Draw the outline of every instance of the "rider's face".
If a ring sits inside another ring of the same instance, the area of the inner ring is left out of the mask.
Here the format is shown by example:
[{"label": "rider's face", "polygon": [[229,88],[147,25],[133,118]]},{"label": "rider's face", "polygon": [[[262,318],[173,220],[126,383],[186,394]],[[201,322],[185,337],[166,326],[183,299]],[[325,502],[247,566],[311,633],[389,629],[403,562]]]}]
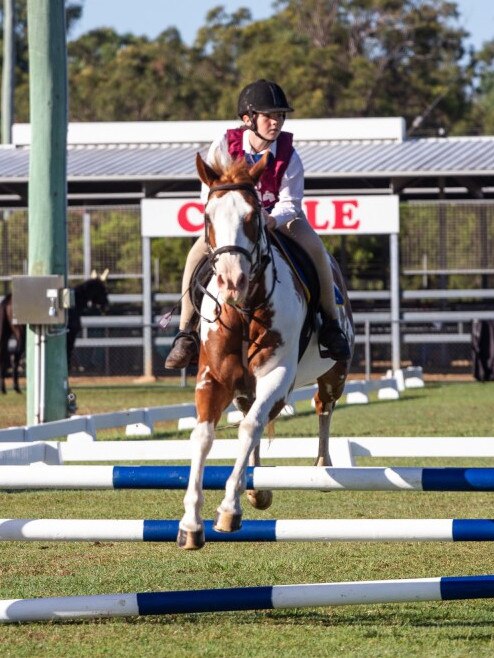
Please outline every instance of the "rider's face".
[{"label": "rider's face", "polygon": [[276,140],[280,133],[285,119],[285,112],[272,112],[270,113],[258,113],[257,118],[257,129],[259,134],[266,139],[272,141]]},{"label": "rider's face", "polygon": [[[256,117],[257,131],[262,138],[268,141],[273,141],[277,139],[282,128],[286,114],[283,112],[273,112],[269,113],[258,113],[254,116]],[[247,114],[242,117],[245,124],[250,127],[252,122]]]}]

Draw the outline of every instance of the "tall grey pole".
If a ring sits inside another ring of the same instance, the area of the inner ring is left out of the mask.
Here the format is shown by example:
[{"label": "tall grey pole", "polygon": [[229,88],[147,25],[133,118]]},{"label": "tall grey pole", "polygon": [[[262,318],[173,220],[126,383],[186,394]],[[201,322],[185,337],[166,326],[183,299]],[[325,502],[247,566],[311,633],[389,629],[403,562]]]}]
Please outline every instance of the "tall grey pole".
[{"label": "tall grey pole", "polygon": [[143,292],[143,376],[145,380],[150,380],[154,379],[153,375],[152,360],[152,296],[151,273],[151,238],[144,236],[142,238],[142,248]]},{"label": "tall grey pole", "polygon": [[[29,275],[34,276],[61,274],[66,280],[67,274],[66,183],[67,105],[67,65],[65,27],[65,0],[28,0],[29,66],[31,140],[29,178]],[[47,337],[44,376],[45,410],[44,420],[49,421],[64,418],[67,414],[67,373],[66,334],[60,330],[55,336],[52,331]],[[35,422],[34,389],[36,375],[34,371],[34,354],[35,328],[29,325],[27,335],[27,413],[28,423]]]},{"label": "tall grey pole", "polygon": [[1,106],[2,116],[2,123],[1,128],[3,145],[12,143],[12,129],[14,98],[15,74],[15,61],[14,0],[4,0],[3,5],[4,9],[3,14],[3,58],[2,81],[2,102]]},{"label": "tall grey pole", "polygon": [[91,216],[88,211],[84,211],[83,216],[83,276],[85,280],[89,279],[91,275],[92,270],[91,251]]},{"label": "tall grey pole", "polygon": [[[15,66],[15,27],[14,0],[4,0],[3,7],[3,56],[1,112],[2,116],[1,129],[1,140],[3,144],[10,144],[12,140],[12,127],[14,108]],[[0,270],[0,274],[5,275],[10,274],[9,259],[8,227],[9,211],[5,210],[2,214],[0,222],[1,228],[2,251],[1,255],[3,264]],[[7,294],[8,290],[7,280],[3,282],[3,294]]]},{"label": "tall grey pole", "polygon": [[390,254],[390,283],[391,305],[391,333],[392,355],[392,365],[393,371],[399,370],[401,366],[400,338],[401,334],[400,327],[400,300],[399,277],[399,237],[398,233],[394,233],[389,236]]}]

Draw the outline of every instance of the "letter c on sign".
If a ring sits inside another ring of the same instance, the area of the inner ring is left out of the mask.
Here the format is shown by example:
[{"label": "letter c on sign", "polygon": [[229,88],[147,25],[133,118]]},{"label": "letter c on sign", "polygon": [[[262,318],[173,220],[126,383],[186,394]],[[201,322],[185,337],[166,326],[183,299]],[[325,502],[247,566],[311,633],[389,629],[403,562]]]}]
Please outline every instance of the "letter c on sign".
[{"label": "letter c on sign", "polygon": [[[178,223],[182,229],[188,232],[194,233],[204,228],[204,221],[203,217],[204,213],[204,206],[202,203],[194,202],[190,202],[182,205],[179,210],[177,216]],[[190,214],[194,215],[196,210],[199,214],[199,221],[195,222],[191,221]]]}]

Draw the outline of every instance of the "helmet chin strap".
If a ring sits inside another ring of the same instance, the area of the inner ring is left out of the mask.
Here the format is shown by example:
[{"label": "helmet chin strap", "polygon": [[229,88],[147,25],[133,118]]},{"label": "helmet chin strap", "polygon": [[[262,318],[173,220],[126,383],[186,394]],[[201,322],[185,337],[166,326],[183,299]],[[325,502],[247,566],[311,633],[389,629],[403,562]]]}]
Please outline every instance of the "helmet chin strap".
[{"label": "helmet chin strap", "polygon": [[257,122],[255,118],[255,113],[253,112],[249,112],[250,125],[247,125],[247,128],[253,132],[257,137],[265,142],[267,146],[268,146],[274,142],[276,140],[270,140],[261,135],[258,131],[257,126]]}]

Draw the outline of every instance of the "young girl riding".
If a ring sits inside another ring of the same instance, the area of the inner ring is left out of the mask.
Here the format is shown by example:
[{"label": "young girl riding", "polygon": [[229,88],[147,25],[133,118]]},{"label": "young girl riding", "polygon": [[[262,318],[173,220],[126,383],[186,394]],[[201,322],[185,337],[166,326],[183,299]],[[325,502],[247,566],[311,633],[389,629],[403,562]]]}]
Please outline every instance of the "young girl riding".
[{"label": "young girl riding", "polygon": [[[301,160],[293,145],[293,134],[282,131],[287,112],[293,112],[281,87],[272,81],[261,79],[248,85],[241,91],[238,101],[238,114],[244,125],[228,131],[211,145],[206,159],[214,168],[214,162],[227,154],[233,159],[244,158],[250,166],[270,151],[269,162],[257,185],[266,225],[270,230],[276,229],[294,240],[311,258],[319,275],[322,322],[318,336],[320,345],[324,348],[326,355],[336,361],[344,361],[350,358],[350,346],[338,320],[332,269],[323,243],[308,222],[302,209],[302,201],[304,190],[304,172]],[[200,343],[197,331],[198,318],[188,293],[193,273],[200,262],[208,254],[205,239],[202,235],[193,245],[187,258],[182,284],[182,304],[179,330],[164,366],[170,369],[181,369],[197,361]],[[207,200],[208,188],[202,191],[203,200]]]}]

